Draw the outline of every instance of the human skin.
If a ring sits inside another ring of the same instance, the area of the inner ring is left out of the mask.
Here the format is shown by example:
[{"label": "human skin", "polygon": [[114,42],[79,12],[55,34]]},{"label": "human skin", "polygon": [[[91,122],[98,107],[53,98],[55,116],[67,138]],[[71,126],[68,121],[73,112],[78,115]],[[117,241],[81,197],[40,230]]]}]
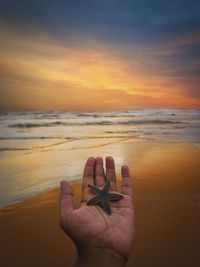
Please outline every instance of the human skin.
[{"label": "human skin", "polygon": [[74,209],[74,205],[72,188],[67,181],[61,181],[60,215],[60,225],[63,230],[76,244],[78,255],[77,261],[74,266],[85,266],[89,267],[91,266],[102,267],[102,265],[111,267],[114,266],[118,267],[125,266],[131,251],[133,243],[135,227],[134,226],[134,212],[132,198],[132,194],[130,174],[128,166],[124,165],[121,169],[122,177],[122,182],[121,193],[123,196],[122,200],[111,201],[111,206],[112,212],[109,216],[100,205],[87,206],[87,201],[95,196],[88,187],[89,184],[102,188],[106,181],[110,181],[110,192],[117,192],[115,166],[113,157],[106,157],[106,174],[104,171],[103,164],[103,160],[100,156],[96,158],[90,157],[85,164],[82,183],[82,197],[81,204],[79,209]]}]

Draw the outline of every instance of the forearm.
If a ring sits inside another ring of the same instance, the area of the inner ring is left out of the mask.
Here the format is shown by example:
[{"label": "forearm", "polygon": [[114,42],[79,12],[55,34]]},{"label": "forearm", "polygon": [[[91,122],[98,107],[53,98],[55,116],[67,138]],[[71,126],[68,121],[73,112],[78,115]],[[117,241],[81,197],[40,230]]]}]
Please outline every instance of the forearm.
[{"label": "forearm", "polygon": [[124,267],[126,264],[127,260],[125,259],[120,255],[114,251],[109,249],[101,248],[93,248],[85,250],[80,250],[78,253],[78,257],[77,261],[74,266],[75,267],[86,267],[84,266],[91,267],[103,267]]}]

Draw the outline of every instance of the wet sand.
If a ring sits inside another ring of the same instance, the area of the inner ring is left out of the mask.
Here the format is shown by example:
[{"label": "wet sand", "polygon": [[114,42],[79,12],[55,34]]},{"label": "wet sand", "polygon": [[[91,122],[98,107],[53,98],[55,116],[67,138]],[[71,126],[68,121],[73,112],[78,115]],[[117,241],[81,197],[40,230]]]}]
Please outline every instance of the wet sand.
[{"label": "wet sand", "polygon": [[[150,266],[155,267],[200,266],[200,255],[199,251],[200,243],[200,170],[200,147],[195,144],[136,144],[132,145],[127,143],[124,147],[123,164],[129,165],[132,173],[132,181],[134,196],[134,202],[136,218],[136,233],[134,246],[127,266],[135,266],[139,267]],[[44,192],[34,197],[27,199],[22,202],[5,207],[0,212],[0,236],[1,240],[0,244],[1,266],[72,266],[76,259],[76,250],[72,241],[63,233],[58,224],[59,188]],[[77,207],[80,200],[81,188],[80,183],[74,183],[73,186],[75,197],[75,202]],[[120,175],[118,172],[118,184],[120,185]]]}]

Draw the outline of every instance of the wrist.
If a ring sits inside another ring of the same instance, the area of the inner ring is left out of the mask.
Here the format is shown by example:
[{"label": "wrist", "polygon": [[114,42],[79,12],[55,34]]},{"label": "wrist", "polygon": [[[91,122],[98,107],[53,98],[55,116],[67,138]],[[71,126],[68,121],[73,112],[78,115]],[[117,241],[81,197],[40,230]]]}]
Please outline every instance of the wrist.
[{"label": "wrist", "polygon": [[91,267],[95,266],[96,267],[103,267],[101,266],[108,267],[124,267],[126,264],[127,260],[122,256],[113,250],[112,249],[102,248],[89,248],[85,249],[79,249],[78,252],[78,258],[76,264],[75,263],[74,267],[80,267],[84,266]]}]

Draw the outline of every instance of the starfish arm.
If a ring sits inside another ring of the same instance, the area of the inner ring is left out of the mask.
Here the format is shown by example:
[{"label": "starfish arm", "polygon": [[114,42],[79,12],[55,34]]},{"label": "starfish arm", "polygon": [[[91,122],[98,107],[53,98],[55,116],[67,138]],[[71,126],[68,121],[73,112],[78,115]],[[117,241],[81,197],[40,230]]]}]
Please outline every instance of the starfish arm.
[{"label": "starfish arm", "polygon": [[123,195],[114,193],[108,193],[108,199],[111,200],[118,200],[123,198]]},{"label": "starfish arm", "polygon": [[87,205],[94,205],[100,202],[101,202],[101,198],[98,196],[96,196],[92,198],[87,202]]},{"label": "starfish arm", "polygon": [[110,188],[110,181],[107,181],[103,188],[103,190],[104,192],[108,192]]},{"label": "starfish arm", "polygon": [[107,214],[111,214],[111,208],[109,200],[104,198],[101,198],[101,201],[102,205],[105,210]]},{"label": "starfish arm", "polygon": [[94,193],[100,195],[102,190],[101,190],[95,186],[91,185],[88,184],[88,186],[93,192]]}]

